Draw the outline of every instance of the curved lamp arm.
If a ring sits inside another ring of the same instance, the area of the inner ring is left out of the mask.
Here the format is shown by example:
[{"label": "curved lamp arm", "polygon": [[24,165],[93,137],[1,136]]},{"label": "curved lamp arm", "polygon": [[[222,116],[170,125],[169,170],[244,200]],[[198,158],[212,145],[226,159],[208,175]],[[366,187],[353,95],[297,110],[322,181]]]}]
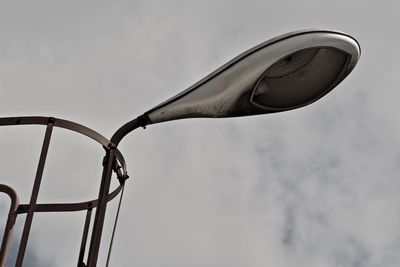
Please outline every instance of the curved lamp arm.
[{"label": "curved lamp arm", "polygon": [[132,131],[140,127],[146,128],[145,127],[152,122],[150,120],[146,115],[141,115],[135,119],[128,122],[118,129],[113,135],[110,140],[113,145],[118,146],[118,145],[123,138]]}]

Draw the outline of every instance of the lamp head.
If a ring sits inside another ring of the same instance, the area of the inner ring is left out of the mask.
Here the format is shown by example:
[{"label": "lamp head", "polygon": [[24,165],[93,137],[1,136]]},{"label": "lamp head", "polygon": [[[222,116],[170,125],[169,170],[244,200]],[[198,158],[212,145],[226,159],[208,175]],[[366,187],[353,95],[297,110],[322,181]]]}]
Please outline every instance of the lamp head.
[{"label": "lamp head", "polygon": [[312,103],[328,93],[346,77],[355,66],[360,56],[360,48],[356,40],[344,33],[322,30],[308,30],[290,33],[263,43],[243,53],[218,69],[191,87],[145,113],[150,123],[154,123],[185,118],[206,117],[213,118],[243,116],[277,112],[298,108]]}]

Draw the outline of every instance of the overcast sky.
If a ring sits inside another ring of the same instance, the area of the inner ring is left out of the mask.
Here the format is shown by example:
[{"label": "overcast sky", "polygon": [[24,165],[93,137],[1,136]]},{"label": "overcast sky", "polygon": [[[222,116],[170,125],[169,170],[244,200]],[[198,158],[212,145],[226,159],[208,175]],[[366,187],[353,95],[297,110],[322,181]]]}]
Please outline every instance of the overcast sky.
[{"label": "overcast sky", "polygon": [[[183,267],[262,267],[266,266],[287,267],[400,267],[400,115],[398,80],[400,71],[399,56],[400,38],[399,33],[400,3],[396,1],[269,1],[265,0],[229,1],[53,1],[0,1],[0,116],[42,115],[63,118],[89,126],[108,137],[121,125],[194,83],[238,54],[261,42],[290,31],[311,28],[333,29],[343,31],[355,37],[362,46],[361,60],[351,75],[333,91],[318,102],[298,110],[251,118],[182,120],[155,125],[131,134],[119,146],[126,158],[131,179],[128,180],[110,266]],[[38,202],[84,201],[95,197],[99,186],[103,149],[91,140],[61,129],[55,128]],[[72,266],[76,264],[85,213],[71,214],[35,214],[24,266]],[[0,128],[0,182],[13,187],[24,204],[28,202],[45,128],[29,126]],[[115,200],[108,211],[99,266],[103,266],[116,205]],[[9,202],[3,194],[0,198],[1,230],[4,225]],[[24,217],[20,216],[14,234],[13,253],[21,235]]]}]

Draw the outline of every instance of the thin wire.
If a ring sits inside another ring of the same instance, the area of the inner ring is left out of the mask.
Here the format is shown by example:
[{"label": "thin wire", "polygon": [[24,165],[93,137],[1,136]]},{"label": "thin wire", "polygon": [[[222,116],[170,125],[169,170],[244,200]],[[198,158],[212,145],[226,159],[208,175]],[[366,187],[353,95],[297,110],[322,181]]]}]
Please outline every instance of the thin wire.
[{"label": "thin wire", "polygon": [[112,248],[117,224],[120,210],[123,196],[125,185],[126,184],[123,184],[122,189],[118,206],[117,211],[113,228],[112,236],[110,242],[110,244],[107,257],[106,266],[107,267],[109,266],[109,264]]}]

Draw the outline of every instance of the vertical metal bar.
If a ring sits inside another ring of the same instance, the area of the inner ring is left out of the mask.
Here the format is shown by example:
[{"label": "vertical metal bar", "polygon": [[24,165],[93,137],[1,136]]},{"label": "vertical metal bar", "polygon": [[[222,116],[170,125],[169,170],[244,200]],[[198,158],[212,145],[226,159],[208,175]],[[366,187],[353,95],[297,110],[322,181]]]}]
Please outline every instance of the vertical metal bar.
[{"label": "vertical metal bar", "polygon": [[92,207],[87,210],[84,228],[82,238],[80,250],[77,267],[83,267],[84,265],[83,261],[84,259],[85,250],[86,246],[88,233],[89,229],[92,211]]},{"label": "vertical metal bar", "polygon": [[[105,267],[108,267],[110,261],[113,244],[116,231],[117,224],[118,222],[119,215],[124,192],[125,184],[123,184],[118,206],[113,228],[112,235],[110,242],[107,258],[106,264]],[[123,183],[125,183],[124,181]]]},{"label": "vertical metal bar", "polygon": [[111,145],[107,150],[104,162],[104,164],[101,183],[99,193],[98,204],[96,210],[89,251],[87,266],[90,267],[95,267],[97,263],[101,239],[102,232],[104,221],[107,205],[107,197],[109,190],[111,182],[111,178],[113,166],[115,159],[115,146]]},{"label": "vertical metal bar", "polygon": [[16,193],[11,187],[1,184],[0,185],[0,192],[4,192],[5,193],[9,196],[11,200],[9,212],[5,228],[1,247],[0,252],[0,267],[4,267],[6,266],[9,247],[13,229],[17,215],[17,211],[19,203],[17,194]]},{"label": "vertical metal bar", "polygon": [[38,196],[40,185],[42,178],[44,168],[48,150],[54,123],[54,118],[49,118],[49,121],[46,130],[41,152],[38,165],[34,183],[31,196],[29,207],[26,218],[22,236],[21,239],[20,246],[18,251],[16,263],[15,267],[21,267],[22,265],[25,252],[30,231],[34,213]]}]

